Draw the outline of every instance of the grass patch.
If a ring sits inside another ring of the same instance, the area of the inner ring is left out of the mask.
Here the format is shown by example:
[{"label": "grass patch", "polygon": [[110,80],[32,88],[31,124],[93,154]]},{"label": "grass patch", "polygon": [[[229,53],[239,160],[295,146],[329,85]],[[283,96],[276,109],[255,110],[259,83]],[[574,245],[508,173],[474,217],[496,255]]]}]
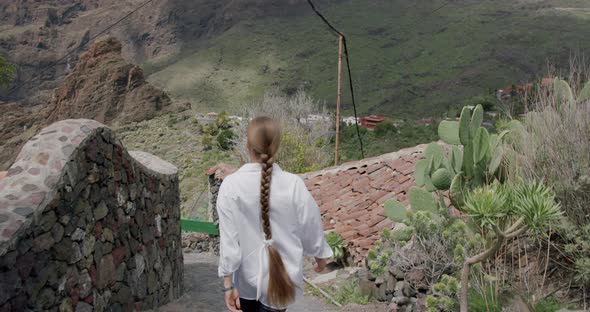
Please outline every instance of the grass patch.
[{"label": "grass patch", "polygon": [[[338,286],[334,285],[326,288],[321,288],[338,302],[343,305],[352,304],[350,303],[365,305],[371,302],[371,298],[360,293],[358,286],[358,281],[354,280],[349,280]],[[326,301],[326,303],[333,304],[333,302],[325,297],[320,291],[313,287],[306,284],[304,291],[305,295],[315,296],[324,298]]]}]

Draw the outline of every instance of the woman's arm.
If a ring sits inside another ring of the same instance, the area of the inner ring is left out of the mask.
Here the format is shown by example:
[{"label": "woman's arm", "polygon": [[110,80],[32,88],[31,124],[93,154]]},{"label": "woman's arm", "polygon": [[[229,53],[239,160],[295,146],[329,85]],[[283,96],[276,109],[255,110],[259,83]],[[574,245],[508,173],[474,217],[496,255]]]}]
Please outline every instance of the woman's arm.
[{"label": "woman's arm", "polygon": [[240,308],[241,310],[239,295],[237,289],[233,288],[233,280],[232,276],[224,276],[223,281],[225,292],[225,302],[228,309],[232,312],[241,312]]},{"label": "woman's arm", "polygon": [[223,279],[223,284],[225,289],[233,287],[233,280],[232,276],[225,276]]},{"label": "woman's arm", "polygon": [[324,269],[326,264],[326,259],[333,256],[332,250],[327,243],[325,238],[321,216],[319,207],[302,180],[297,180],[295,199],[298,206],[299,230],[301,240],[304,254],[310,256],[315,256],[317,265],[315,269],[320,271]]},{"label": "woman's arm", "polygon": [[241,261],[241,253],[239,241],[238,229],[234,221],[234,214],[238,209],[238,208],[234,200],[228,196],[229,194],[226,185],[222,184],[219,191],[216,206],[218,212],[219,220],[220,250],[218,273],[220,277],[232,276],[235,271],[239,268]]},{"label": "woman's arm", "polygon": [[220,246],[220,254],[218,271],[218,275],[223,278],[224,294],[226,306],[232,312],[240,312],[239,292],[233,287],[233,274],[239,268],[241,261],[241,252],[239,242],[238,230],[234,221],[234,213],[238,208],[234,200],[227,196],[230,194],[225,183],[220,187],[216,204],[219,218]]}]

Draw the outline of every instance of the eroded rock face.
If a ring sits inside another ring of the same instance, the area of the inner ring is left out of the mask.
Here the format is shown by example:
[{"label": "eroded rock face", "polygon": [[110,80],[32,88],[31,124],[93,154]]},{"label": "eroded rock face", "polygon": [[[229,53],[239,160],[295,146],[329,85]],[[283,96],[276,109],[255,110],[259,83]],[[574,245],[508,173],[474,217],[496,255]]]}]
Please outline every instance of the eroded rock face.
[{"label": "eroded rock face", "polygon": [[96,120],[107,124],[146,120],[169,112],[182,110],[189,107],[174,105],[165,92],[154,87],[145,81],[143,71],[138,66],[127,63],[122,56],[122,46],[120,42],[112,37],[95,43],[88,51],[81,56],[80,61],[71,73],[67,77],[61,87],[55,90],[51,101],[43,107],[31,108],[20,105],[16,103],[4,104],[0,103],[0,108],[4,113],[0,114],[0,169],[4,169],[9,166],[23,144],[35,134],[41,128],[57,121],[72,118],[87,118]]},{"label": "eroded rock face", "polygon": [[100,123],[90,120],[64,120],[44,129],[27,143],[0,183],[0,311],[105,311],[108,307],[119,312],[154,308],[180,296],[183,289],[183,269],[178,182],[175,167],[147,153],[127,152],[110,130]]},{"label": "eroded rock face", "polygon": [[109,38],[95,44],[85,53],[81,57],[73,72],[66,78],[62,86],[55,91],[53,99],[50,103],[47,118],[48,122],[71,118],[89,118],[105,123],[147,120],[168,112],[173,109],[171,100],[166,93],[150,85],[145,81],[142,69],[125,61],[121,55],[122,47],[120,42],[114,38]]}]

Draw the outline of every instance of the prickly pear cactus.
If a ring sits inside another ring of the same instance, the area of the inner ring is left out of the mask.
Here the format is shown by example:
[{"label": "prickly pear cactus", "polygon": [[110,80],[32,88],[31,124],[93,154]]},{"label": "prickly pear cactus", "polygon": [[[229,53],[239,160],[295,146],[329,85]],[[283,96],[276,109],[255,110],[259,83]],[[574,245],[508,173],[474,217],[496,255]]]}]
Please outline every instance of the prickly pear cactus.
[{"label": "prickly pear cactus", "polygon": [[[443,191],[448,190],[453,203],[458,209],[463,202],[462,196],[464,190],[490,183],[499,177],[505,156],[504,141],[510,132],[510,129],[499,134],[490,134],[482,125],[484,111],[480,104],[475,107],[463,107],[459,121],[443,121],[439,126],[438,132],[441,139],[446,143],[452,145],[452,149],[448,157],[438,161],[431,159],[437,153],[435,147],[427,149],[426,158],[430,165],[426,169],[424,163],[420,164],[420,176],[418,186],[425,186],[428,180],[436,189]],[[588,86],[588,96],[590,100],[590,86]],[[518,123],[518,120],[511,123]]]}]

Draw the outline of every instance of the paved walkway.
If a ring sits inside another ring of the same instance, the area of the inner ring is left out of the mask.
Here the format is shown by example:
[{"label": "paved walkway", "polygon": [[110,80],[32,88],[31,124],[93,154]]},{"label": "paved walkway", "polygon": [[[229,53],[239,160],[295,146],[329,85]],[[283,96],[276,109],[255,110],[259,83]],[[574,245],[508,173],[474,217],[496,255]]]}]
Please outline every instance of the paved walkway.
[{"label": "paved walkway", "polygon": [[[217,276],[217,258],[213,255],[205,253],[184,253],[184,267],[185,289],[184,294],[181,298],[158,309],[158,311],[168,311],[172,312],[187,311],[210,312],[225,312],[227,310],[223,301],[223,296],[220,290],[220,280]],[[339,311],[335,306],[331,306],[327,304],[320,298],[306,296],[301,300],[289,308],[289,312],[334,312]]]}]

